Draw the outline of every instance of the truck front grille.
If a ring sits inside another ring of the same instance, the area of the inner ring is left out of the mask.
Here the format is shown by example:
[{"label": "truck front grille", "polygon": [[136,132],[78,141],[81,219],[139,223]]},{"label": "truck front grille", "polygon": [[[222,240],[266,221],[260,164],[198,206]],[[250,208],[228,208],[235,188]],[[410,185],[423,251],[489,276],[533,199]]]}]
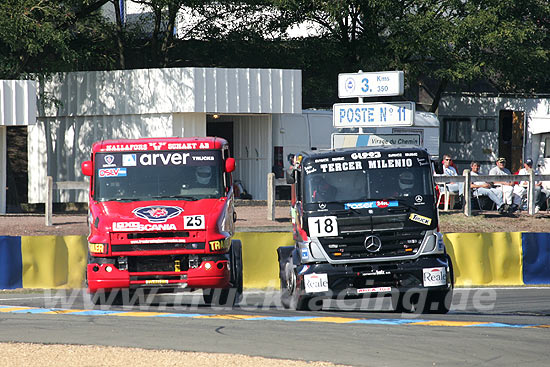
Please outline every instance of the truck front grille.
[{"label": "truck front grille", "polygon": [[206,244],[202,243],[145,243],[143,244],[115,244],[111,245],[111,249],[114,255],[117,253],[125,252],[144,251],[155,251],[159,250],[162,251],[185,250],[203,250]]},{"label": "truck front grille", "polygon": [[189,237],[189,231],[175,231],[173,232],[144,232],[130,233],[126,233],[127,239],[138,239],[159,238],[180,238]]},{"label": "truck front grille", "polygon": [[[373,231],[375,232],[349,233],[340,237],[330,237],[320,238],[320,242],[328,256],[333,260],[348,260],[404,256],[409,256],[417,253],[422,243],[426,231],[414,232],[390,231]],[[365,245],[366,237],[373,235],[381,239],[381,246],[379,251],[373,252],[368,251]]]},{"label": "truck front grille", "polygon": [[187,255],[167,255],[165,256],[132,256],[128,257],[128,268],[129,272],[171,272],[176,271],[176,261],[178,261],[179,271],[187,271],[189,262]]},{"label": "truck front grille", "polygon": [[404,228],[404,224],[407,220],[407,213],[403,214],[373,215],[372,216],[358,217],[346,217],[337,219],[339,231],[343,234],[360,232],[381,231],[392,231],[401,230]]}]

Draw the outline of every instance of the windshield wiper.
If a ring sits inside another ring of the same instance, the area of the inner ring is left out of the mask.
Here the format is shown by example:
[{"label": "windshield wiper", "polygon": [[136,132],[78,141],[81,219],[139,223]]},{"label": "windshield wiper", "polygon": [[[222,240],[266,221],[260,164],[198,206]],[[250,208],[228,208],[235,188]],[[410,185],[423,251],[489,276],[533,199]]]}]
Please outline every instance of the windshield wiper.
[{"label": "windshield wiper", "polygon": [[122,197],[118,197],[116,198],[107,198],[103,200],[106,201],[126,201],[130,202],[137,201],[142,201],[147,199],[141,198],[136,198]]},{"label": "windshield wiper", "polygon": [[159,195],[157,196],[152,196],[153,199],[182,199],[190,201],[195,201],[199,199],[195,197],[187,195]]}]

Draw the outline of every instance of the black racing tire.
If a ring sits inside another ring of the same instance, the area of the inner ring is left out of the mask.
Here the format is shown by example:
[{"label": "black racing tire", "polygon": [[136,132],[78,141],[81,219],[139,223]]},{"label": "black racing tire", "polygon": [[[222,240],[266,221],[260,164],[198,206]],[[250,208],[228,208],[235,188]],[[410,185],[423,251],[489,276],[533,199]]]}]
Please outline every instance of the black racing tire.
[{"label": "black racing tire", "polygon": [[392,300],[391,298],[392,306],[394,312],[401,313],[410,313],[415,311],[415,307],[416,303],[414,299],[413,300],[413,295],[401,292],[396,293],[392,294]]},{"label": "black racing tire", "polygon": [[447,290],[427,291],[415,291],[401,292],[396,296],[392,296],[392,305],[395,312],[402,313],[413,313],[436,314],[445,314],[449,312],[451,306],[452,296],[452,289]]},{"label": "black racing tire", "polygon": [[203,289],[203,299],[204,303],[208,305],[221,307],[228,306],[228,299],[230,288],[212,288],[208,289]]},{"label": "black racing tire", "polygon": [[448,313],[451,307],[452,295],[452,291],[448,290],[442,291],[432,291],[428,292],[424,305],[423,313],[444,314]]},{"label": "black racing tire", "polygon": [[229,254],[230,278],[231,288],[219,288],[203,289],[203,299],[204,303],[212,306],[223,307],[232,307],[241,301],[243,290],[243,276],[242,253],[242,245],[240,240],[232,240],[231,247]]},{"label": "black racing tire", "polygon": [[317,302],[313,302],[312,297],[304,295],[297,282],[297,276],[296,271],[290,260],[292,259],[287,259],[284,265],[284,279],[281,279],[282,284],[281,289],[281,303],[285,308],[294,310],[303,311],[319,310],[321,305]]},{"label": "black racing tire", "polygon": [[102,290],[95,292],[89,294],[91,302],[95,305],[102,306],[121,305],[123,304],[122,289],[112,289],[114,290],[106,291]]},{"label": "black racing tire", "polygon": [[243,267],[242,248],[242,244],[240,240],[233,240],[232,242],[230,255],[231,277],[232,287],[236,290],[234,302],[233,304],[237,304],[241,301],[243,292]]}]

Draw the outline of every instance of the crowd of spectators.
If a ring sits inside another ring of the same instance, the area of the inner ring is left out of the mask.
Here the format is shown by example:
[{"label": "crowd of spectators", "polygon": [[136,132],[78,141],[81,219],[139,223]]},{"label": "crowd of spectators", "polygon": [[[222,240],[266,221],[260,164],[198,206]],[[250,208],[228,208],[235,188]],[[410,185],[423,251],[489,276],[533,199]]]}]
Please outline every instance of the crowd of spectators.
[{"label": "crowd of spectators", "polygon": [[[477,199],[484,197],[488,198],[494,205],[497,211],[502,214],[508,214],[527,209],[527,193],[529,182],[525,180],[521,181],[512,181],[506,180],[490,182],[479,181],[472,178],[470,188],[473,197]],[[451,155],[445,154],[440,166],[436,165],[435,175],[452,176],[458,176],[458,171],[452,160]],[[535,181],[535,213],[539,212],[546,204],[547,198],[550,198],[550,191],[543,188],[541,181]],[[498,175],[509,176],[513,174],[506,167],[507,160],[501,157],[497,159],[495,166],[490,169],[488,175]],[[458,195],[459,199],[458,206],[460,207],[463,201],[464,183],[458,182],[446,183],[446,191],[452,194]],[[529,158],[523,162],[523,168],[519,170],[516,174],[521,175],[529,175],[533,168],[533,160]],[[471,176],[483,175],[480,171],[481,165],[477,160],[470,163]],[[540,174],[535,168],[535,175]]]}]

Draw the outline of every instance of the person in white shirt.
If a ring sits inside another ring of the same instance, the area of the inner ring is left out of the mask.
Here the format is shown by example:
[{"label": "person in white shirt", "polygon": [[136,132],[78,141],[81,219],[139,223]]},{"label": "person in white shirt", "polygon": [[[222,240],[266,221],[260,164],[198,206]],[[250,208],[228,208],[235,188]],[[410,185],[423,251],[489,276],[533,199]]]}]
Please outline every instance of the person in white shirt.
[{"label": "person in white shirt", "polygon": [[[496,205],[498,211],[502,214],[505,212],[505,207],[502,198],[502,192],[500,189],[492,187],[491,183],[480,181],[474,181],[476,182],[471,182],[470,186],[475,196],[486,196],[493,201]],[[478,176],[480,172],[480,163],[476,161],[472,161],[470,165],[471,169],[471,176]]]},{"label": "person in white shirt", "polygon": [[[447,153],[443,157],[443,174],[441,175],[448,176],[458,176],[456,169],[451,165],[452,159]],[[447,185],[447,190],[452,193],[457,194],[461,196],[463,195],[464,183],[456,183],[452,182]]]},{"label": "person in white shirt", "polygon": [[[493,184],[498,187],[501,191],[503,195],[503,201],[505,206],[505,210],[511,213],[515,212],[519,207],[518,203],[514,203],[513,198],[513,192],[514,182],[501,181],[503,182],[494,182]],[[506,163],[506,158],[500,157],[496,162],[496,166],[489,171],[489,175],[511,175],[511,172],[505,167]]]},{"label": "person in white shirt", "polygon": [[[521,181],[520,183],[514,186],[513,192],[514,198],[514,202],[521,203],[522,199],[526,194],[529,183],[528,181]],[[538,213],[541,207],[545,200],[545,196],[542,192],[542,181],[535,181],[535,213]],[[533,163],[532,159],[528,158],[523,164],[523,168],[519,170],[518,175],[529,175],[533,168]],[[535,175],[540,173],[535,169]]]}]

